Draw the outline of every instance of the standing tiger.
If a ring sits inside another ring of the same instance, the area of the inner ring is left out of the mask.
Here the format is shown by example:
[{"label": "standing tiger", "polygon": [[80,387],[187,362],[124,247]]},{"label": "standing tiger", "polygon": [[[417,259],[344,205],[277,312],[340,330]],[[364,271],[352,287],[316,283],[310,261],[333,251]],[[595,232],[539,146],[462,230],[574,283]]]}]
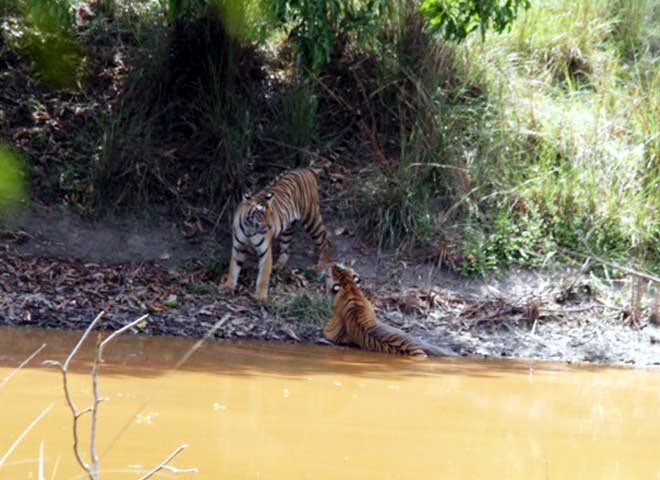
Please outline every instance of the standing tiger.
[{"label": "standing tiger", "polygon": [[359,288],[360,278],[355,272],[348,268],[335,264],[329,268],[326,279],[326,286],[331,297],[333,306],[331,320],[324,326],[324,334],[327,339],[339,344],[356,344],[365,350],[424,358],[428,356],[449,355],[450,353],[416,339],[397,329],[377,321],[374,310],[372,305]]},{"label": "standing tiger", "polygon": [[[318,185],[314,171],[310,167],[287,172],[279,176],[268,186],[253,196],[246,194],[234,213],[233,224],[233,240],[232,253],[228,275],[221,288],[232,291],[236,288],[237,282],[247,251],[251,248],[258,256],[258,276],[254,298],[260,300],[267,299],[269,281],[272,269],[280,269],[287,263],[294,223],[301,221],[306,230],[312,237],[320,251],[319,265],[328,264],[331,246],[321,217]],[[275,265],[272,264],[272,244],[274,239],[280,237],[280,255]]]}]

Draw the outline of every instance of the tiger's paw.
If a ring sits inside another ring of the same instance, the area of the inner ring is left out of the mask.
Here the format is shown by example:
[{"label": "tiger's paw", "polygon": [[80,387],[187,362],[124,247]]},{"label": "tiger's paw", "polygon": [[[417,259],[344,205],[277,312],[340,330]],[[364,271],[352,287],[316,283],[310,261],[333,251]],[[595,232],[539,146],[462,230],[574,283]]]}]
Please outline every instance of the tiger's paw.
[{"label": "tiger's paw", "polygon": [[258,302],[263,302],[267,300],[268,296],[267,292],[256,292],[254,293],[250,293],[249,296],[254,300]]},{"label": "tiger's paw", "polygon": [[236,288],[232,285],[227,282],[223,282],[218,285],[218,290],[220,293],[229,294],[234,294]]}]

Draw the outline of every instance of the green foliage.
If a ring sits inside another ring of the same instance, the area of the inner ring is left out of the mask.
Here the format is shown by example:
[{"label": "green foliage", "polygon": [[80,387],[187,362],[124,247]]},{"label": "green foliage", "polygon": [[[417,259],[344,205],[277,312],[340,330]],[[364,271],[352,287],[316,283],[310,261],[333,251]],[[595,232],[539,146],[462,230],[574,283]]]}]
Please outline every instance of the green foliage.
[{"label": "green foliage", "polygon": [[388,2],[384,0],[369,0],[358,2],[347,0],[272,0],[271,4],[272,14],[279,25],[292,25],[289,36],[296,49],[297,62],[313,72],[317,72],[331,61],[332,54],[339,54],[350,35],[357,37],[357,42],[366,42],[375,39],[375,34],[386,12]]},{"label": "green foliage", "polygon": [[303,157],[302,150],[309,147],[312,140],[317,131],[317,122],[318,96],[312,87],[306,84],[302,84],[293,88],[291,92],[284,94],[281,100],[281,108],[276,112],[277,122],[279,126],[280,134],[282,140],[288,146],[292,148],[296,161],[296,165],[300,165]]},{"label": "green foliage", "polygon": [[462,260],[459,266],[460,273],[471,275],[475,274],[483,276],[488,270],[496,270],[513,265],[532,267],[541,264],[546,253],[556,248],[556,244],[546,234],[543,218],[529,213],[515,212],[504,208],[495,213],[494,223],[489,225],[479,225],[469,226],[464,232],[460,247],[462,254]]},{"label": "green foliage", "polygon": [[624,0],[555,0],[533,6],[511,27],[511,31],[484,42],[469,37],[463,45],[445,45],[447,56],[422,33],[411,15],[403,16],[393,42],[397,47],[384,52],[385,74],[373,91],[388,92],[386,85],[399,82],[384,105],[403,105],[398,110],[388,109],[401,125],[399,163],[419,165],[412,179],[395,167],[374,172],[366,182],[363,178],[355,194],[363,201],[358,214],[366,233],[371,233],[378,241],[392,245],[418,245],[435,241],[449,228],[459,270],[467,274],[478,274],[512,265],[535,266],[561,251],[592,252],[623,262],[635,260],[652,270],[660,268],[660,154],[658,137],[660,112],[660,69],[655,59],[660,43],[658,24],[660,9],[652,2],[628,2]]},{"label": "green foliage", "polygon": [[0,219],[9,215],[18,208],[21,202],[26,199],[26,191],[27,187],[25,166],[20,156],[4,143],[0,142]]},{"label": "green foliage", "polygon": [[391,175],[385,175],[377,172],[367,179],[362,179],[356,184],[356,188],[352,193],[359,199],[355,202],[356,214],[360,220],[359,225],[361,232],[371,240],[377,242],[379,246],[390,248],[400,246],[409,246],[414,243],[428,240],[431,232],[431,219],[427,208],[428,204],[428,189],[424,182],[419,182],[403,168]]},{"label": "green foliage", "polygon": [[25,0],[21,8],[25,24],[24,36],[17,40],[18,48],[28,54],[34,61],[37,71],[47,83],[56,88],[76,88],[83,59],[82,52],[73,32],[74,19],[68,0]]},{"label": "green foliage", "polygon": [[221,20],[225,30],[233,38],[245,41],[251,41],[256,39],[266,23],[267,5],[266,0],[167,0],[167,16],[170,22],[215,16]]},{"label": "green foliage", "polygon": [[485,38],[486,31],[491,28],[500,33],[506,30],[516,18],[520,9],[527,9],[530,5],[530,0],[423,0],[421,10],[429,20],[433,30],[444,30],[445,39],[449,40],[462,41],[472,32],[479,28],[482,38]]}]

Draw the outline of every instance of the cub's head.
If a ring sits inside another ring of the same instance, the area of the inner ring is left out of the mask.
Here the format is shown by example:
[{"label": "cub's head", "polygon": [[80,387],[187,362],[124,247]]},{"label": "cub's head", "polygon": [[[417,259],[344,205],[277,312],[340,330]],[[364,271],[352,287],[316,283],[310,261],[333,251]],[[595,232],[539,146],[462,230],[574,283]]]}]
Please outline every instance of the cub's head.
[{"label": "cub's head", "polygon": [[326,286],[328,293],[332,298],[344,289],[358,288],[361,280],[358,274],[351,269],[340,264],[332,264],[328,269],[326,275]]},{"label": "cub's head", "polygon": [[271,206],[271,201],[273,197],[273,193],[269,191],[263,191],[255,195],[248,193],[244,194],[242,203],[245,213],[243,217],[242,225],[246,235],[250,236],[258,234],[265,234],[270,228],[268,219]]}]

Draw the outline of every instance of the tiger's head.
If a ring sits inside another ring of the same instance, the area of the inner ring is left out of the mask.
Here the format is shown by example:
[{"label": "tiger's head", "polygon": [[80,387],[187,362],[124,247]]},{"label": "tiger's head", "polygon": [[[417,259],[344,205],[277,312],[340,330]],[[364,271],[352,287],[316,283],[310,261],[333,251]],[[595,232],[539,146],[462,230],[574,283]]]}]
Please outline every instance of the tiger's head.
[{"label": "tiger's head", "polygon": [[330,296],[334,297],[344,289],[358,288],[361,281],[360,276],[355,271],[348,267],[334,263],[328,269],[326,275],[326,287]]},{"label": "tiger's head", "polygon": [[273,193],[269,191],[264,191],[254,195],[247,193],[244,194],[242,203],[245,209],[245,213],[242,224],[246,235],[251,236],[259,234],[264,234],[270,229],[269,214]]}]

